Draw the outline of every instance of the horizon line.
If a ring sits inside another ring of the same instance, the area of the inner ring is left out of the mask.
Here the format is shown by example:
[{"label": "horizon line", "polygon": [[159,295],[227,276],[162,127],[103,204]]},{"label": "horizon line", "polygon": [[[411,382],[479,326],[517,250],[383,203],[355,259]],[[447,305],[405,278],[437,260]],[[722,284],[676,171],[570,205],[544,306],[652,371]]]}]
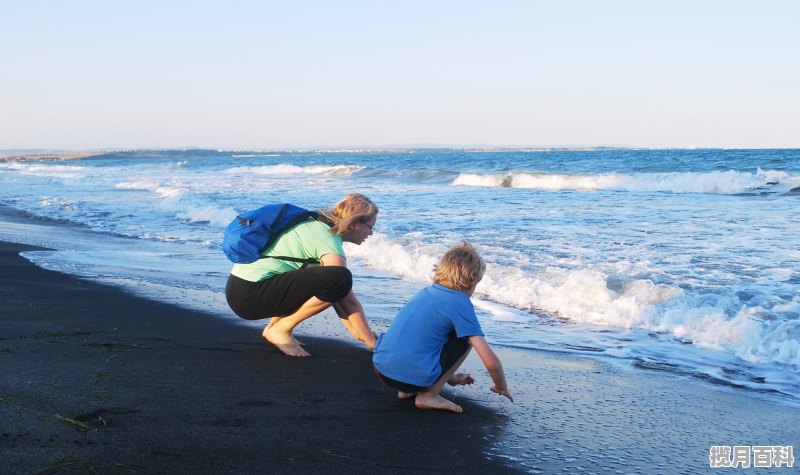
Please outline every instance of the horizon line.
[{"label": "horizon line", "polygon": [[285,152],[289,153],[308,152],[350,153],[419,151],[432,150],[476,151],[494,152],[499,151],[589,151],[612,150],[794,150],[800,147],[741,147],[695,146],[655,147],[623,145],[482,145],[412,144],[396,145],[328,146],[249,148],[204,147],[200,146],[154,147],[113,147],[91,148],[27,148],[21,147],[0,149],[0,155],[10,159],[12,156],[25,157],[48,155],[76,155],[147,151],[211,151],[220,153],[231,152]]}]

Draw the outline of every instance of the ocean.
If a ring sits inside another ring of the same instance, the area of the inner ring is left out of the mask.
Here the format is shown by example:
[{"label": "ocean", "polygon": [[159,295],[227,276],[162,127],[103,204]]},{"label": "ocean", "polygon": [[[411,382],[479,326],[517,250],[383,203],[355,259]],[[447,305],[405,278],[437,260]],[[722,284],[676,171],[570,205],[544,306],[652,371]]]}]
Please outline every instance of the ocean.
[{"label": "ocean", "polygon": [[430,280],[432,267],[449,246],[464,239],[474,243],[489,264],[473,299],[488,340],[494,345],[530,350],[574,353],[650,370],[668,372],[696,382],[755,392],[793,406],[800,403],[800,156],[800,150],[628,150],[467,151],[444,150],[259,152],[188,150],[118,152],[75,160],[11,160],[0,163],[0,204],[34,218],[33,223],[0,223],[0,239],[44,246],[53,250],[24,253],[25,257],[40,266],[125,287],[138,294],[209,311],[238,324],[256,325],[236,318],[225,305],[224,286],[231,265],[220,250],[223,228],[239,213],[271,202],[291,202],[307,208],[327,208],[348,192],[368,195],[381,209],[375,234],[360,246],[346,245],[348,261],[355,274],[355,289],[377,331],[386,328],[403,303]]}]

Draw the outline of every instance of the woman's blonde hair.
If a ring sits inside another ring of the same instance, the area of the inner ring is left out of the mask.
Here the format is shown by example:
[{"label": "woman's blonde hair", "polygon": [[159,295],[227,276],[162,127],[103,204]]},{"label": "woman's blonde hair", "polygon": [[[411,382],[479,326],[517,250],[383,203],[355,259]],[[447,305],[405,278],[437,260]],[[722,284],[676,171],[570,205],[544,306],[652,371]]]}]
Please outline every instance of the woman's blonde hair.
[{"label": "woman's blonde hair", "polygon": [[320,210],[320,214],[331,224],[331,232],[337,235],[342,235],[354,226],[359,221],[364,222],[368,221],[373,217],[378,214],[379,210],[377,206],[367,197],[357,193],[353,193],[346,196],[334,205],[332,209],[328,210]]},{"label": "woman's blonde hair", "polygon": [[483,277],[486,267],[485,262],[472,245],[466,241],[464,241],[451,247],[440,260],[439,264],[434,267],[434,282],[443,286],[456,290],[466,290],[471,288],[477,284]]}]

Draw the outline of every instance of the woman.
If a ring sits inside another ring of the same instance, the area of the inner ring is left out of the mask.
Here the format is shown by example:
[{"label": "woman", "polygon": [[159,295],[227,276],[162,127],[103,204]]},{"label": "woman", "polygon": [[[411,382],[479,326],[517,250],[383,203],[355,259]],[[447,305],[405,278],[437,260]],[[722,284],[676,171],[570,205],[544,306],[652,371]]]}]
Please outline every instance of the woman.
[{"label": "woman", "polygon": [[[350,194],[343,198],[330,210],[322,210],[318,219],[310,219],[291,228],[280,236],[273,245],[262,252],[263,258],[249,264],[234,264],[226,288],[226,298],[231,309],[242,318],[253,320],[272,317],[263,332],[264,338],[285,354],[292,356],[311,356],[292,335],[293,330],[300,322],[333,306],[345,326],[355,338],[362,341],[372,350],[376,344],[376,338],[367,321],[361,304],[352,291],[352,275],[346,266],[346,259],[342,243],[349,242],[359,245],[372,234],[379,210],[373,202],[361,194]],[[270,258],[269,255],[302,258],[317,258],[321,264],[304,267],[302,263]]]}]

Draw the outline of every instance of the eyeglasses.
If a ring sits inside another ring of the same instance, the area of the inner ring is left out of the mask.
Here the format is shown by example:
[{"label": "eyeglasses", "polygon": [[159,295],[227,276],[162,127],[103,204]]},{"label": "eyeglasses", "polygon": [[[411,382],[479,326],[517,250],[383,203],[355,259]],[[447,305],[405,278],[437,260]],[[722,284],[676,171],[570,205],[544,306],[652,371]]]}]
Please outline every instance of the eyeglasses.
[{"label": "eyeglasses", "polygon": [[370,232],[374,233],[375,231],[375,225],[370,225],[367,223],[363,221],[359,221],[370,229]]}]

